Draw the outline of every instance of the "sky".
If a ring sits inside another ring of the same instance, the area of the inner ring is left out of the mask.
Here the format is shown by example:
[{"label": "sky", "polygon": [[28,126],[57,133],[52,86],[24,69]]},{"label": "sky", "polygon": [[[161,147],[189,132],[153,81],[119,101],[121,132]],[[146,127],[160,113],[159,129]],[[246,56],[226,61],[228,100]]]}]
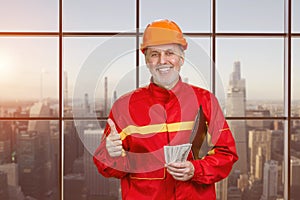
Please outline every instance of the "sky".
[{"label": "sky", "polygon": [[[126,37],[121,38],[99,37],[86,38],[82,37],[66,37],[63,42],[63,66],[68,75],[68,83],[71,96],[79,80],[93,81],[94,87],[83,84],[82,90],[86,89],[88,93],[101,96],[103,92],[103,83],[104,77],[109,76],[109,91],[117,90],[119,95],[135,88],[135,39]],[[17,37],[0,36],[0,89],[1,93],[0,100],[8,99],[43,98],[47,97],[58,98],[58,37]],[[283,52],[284,42],[283,38],[255,38],[217,37],[216,42],[216,53],[217,81],[221,86],[217,91],[226,91],[226,86],[235,61],[241,61],[241,76],[246,79],[247,99],[273,99],[283,101],[284,73],[284,61]],[[63,0],[63,31],[71,32],[134,31],[135,25],[135,0],[120,1],[116,0],[107,1],[101,0]],[[249,1],[231,0],[217,0],[216,9],[217,13],[216,20],[216,32],[229,33],[247,32],[254,33],[284,33],[284,4],[282,0],[253,0]],[[58,1],[22,0],[0,0],[0,32],[20,32],[24,31],[35,32],[47,31],[48,32],[58,32]],[[149,22],[157,19],[168,18],[178,23],[184,32],[189,33],[197,32],[206,33],[210,31],[210,0],[191,0],[182,2],[178,0],[153,1],[140,1],[140,26],[142,31]],[[182,70],[182,76],[192,83],[210,89],[210,37],[187,37],[190,46],[186,52],[186,62]],[[294,99],[300,99],[299,79],[300,71],[300,38],[292,39],[293,91],[292,95]],[[293,0],[292,32],[300,33],[300,1]],[[147,71],[141,54],[140,86],[146,84],[149,80],[150,75]],[[82,77],[82,71],[91,69],[90,73],[94,78]],[[100,57],[112,59],[104,62]],[[80,93],[85,91],[75,90]],[[120,45],[125,45],[121,49]]]}]

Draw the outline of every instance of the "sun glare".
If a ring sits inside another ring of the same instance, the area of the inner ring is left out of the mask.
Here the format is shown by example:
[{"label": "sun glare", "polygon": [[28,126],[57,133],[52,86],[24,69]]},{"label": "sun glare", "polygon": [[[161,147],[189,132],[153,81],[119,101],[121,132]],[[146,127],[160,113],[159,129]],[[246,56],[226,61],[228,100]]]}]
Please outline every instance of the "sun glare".
[{"label": "sun glare", "polygon": [[12,75],[12,67],[11,63],[12,64],[8,56],[4,55],[5,54],[0,53],[0,77],[2,80],[6,80],[10,79],[10,78]]}]

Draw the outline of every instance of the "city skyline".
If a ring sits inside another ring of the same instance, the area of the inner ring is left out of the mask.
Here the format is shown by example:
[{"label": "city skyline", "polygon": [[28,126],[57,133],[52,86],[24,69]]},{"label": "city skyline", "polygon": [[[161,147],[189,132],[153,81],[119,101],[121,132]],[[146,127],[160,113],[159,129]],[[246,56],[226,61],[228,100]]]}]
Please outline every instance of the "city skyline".
[{"label": "city skyline", "polygon": [[[77,96],[70,96],[71,91],[69,89],[69,74],[64,70],[63,79],[63,101],[65,106],[72,107],[80,105],[84,101],[88,100],[91,104],[91,109],[98,109],[104,107],[103,101],[107,100],[106,106],[107,105],[111,106],[115,99],[123,95],[122,93],[119,93],[119,87],[127,88],[128,92],[133,89],[126,87],[126,85],[134,75],[133,71],[127,75],[119,82],[112,83],[109,75],[110,73],[109,68],[102,75],[101,81],[97,79],[97,85],[94,87],[94,82],[86,81],[87,79],[83,76],[81,81],[83,81],[87,84],[82,84],[82,88],[77,91]],[[270,109],[271,113],[271,116],[277,117],[284,116],[284,107],[283,100],[261,99],[250,99],[247,95],[247,89],[244,93],[245,99],[245,103],[246,109],[256,109],[260,107],[260,109]],[[38,92],[40,96],[36,98],[17,100],[10,100],[0,99],[0,109],[8,109],[8,111],[12,111],[15,106],[27,105],[29,108],[35,101],[46,101],[51,102],[51,109],[53,109],[57,118],[58,116],[59,110],[59,104],[58,99],[52,98],[42,98],[45,93],[46,95],[48,91],[44,91],[40,88]],[[227,105],[229,100],[226,96],[231,87],[232,80],[227,82],[229,83],[221,89],[223,89],[221,96],[223,98],[218,97],[226,117],[246,117],[245,113],[238,112],[232,115],[226,110],[225,105]],[[296,118],[300,105],[300,100],[294,100],[292,106],[292,116]],[[242,76],[243,67],[241,61],[237,61],[230,67],[234,69],[237,63],[241,67],[239,70],[239,76]],[[206,84],[202,74],[199,70],[195,70],[194,77],[202,79],[202,83]],[[189,77],[182,77],[184,81],[194,84]],[[144,79],[144,85],[148,84],[149,80],[148,78]],[[147,69],[144,69],[145,74],[150,75]],[[243,87],[247,88],[248,78]],[[92,85],[92,90],[89,90],[88,85]],[[233,103],[231,108],[234,108],[237,103]],[[209,90],[209,87],[205,84],[204,88]],[[230,80],[232,75],[228,75],[228,80]],[[78,117],[76,111],[73,117]],[[115,66],[111,68],[115,71]],[[191,70],[194,66],[190,65]],[[12,115],[8,116],[5,117],[13,117]],[[86,73],[90,75],[90,72]],[[63,113],[64,117],[65,113]]]},{"label": "city skyline", "polygon": [[[251,38],[249,42],[247,39],[223,39],[217,40],[217,47],[220,45],[217,49],[217,60],[216,64],[217,80],[217,86],[222,86],[216,90],[225,90],[221,87],[227,86],[229,72],[232,65],[235,61],[240,61],[244,67],[242,73],[248,80],[248,88],[247,95],[248,99],[257,100],[267,99],[283,101],[284,95],[283,41],[280,39],[268,40]],[[59,91],[59,75],[58,60],[57,43],[56,39],[36,39],[34,42],[29,39],[19,39],[18,45],[14,46],[8,41],[4,42],[3,48],[1,56],[0,68],[1,72],[1,89],[5,95],[0,98],[0,100],[4,100],[29,99],[27,89],[32,91],[30,98],[38,99],[41,95],[41,86],[45,92],[44,97],[58,99]],[[84,63],[89,57],[90,48],[84,48],[85,45],[95,48],[99,45],[99,39],[84,39],[90,41],[86,43],[82,41],[70,41],[66,40],[65,52],[64,69],[69,73],[69,90],[73,92],[76,79],[80,75],[80,71],[83,67]],[[110,85],[116,85],[129,75],[131,79],[127,87],[120,88],[118,94],[123,94],[135,88],[134,76],[135,78],[134,50],[130,54],[122,57],[116,56],[117,61],[111,66],[101,66],[100,61],[95,61],[95,65],[99,66],[99,71],[108,67],[113,67],[114,69],[109,76]],[[199,65],[193,63],[193,68],[186,62],[182,69],[186,77],[191,76],[192,83],[210,89],[211,86],[208,61],[209,55],[207,55],[205,69],[203,72],[205,84],[201,81],[195,81],[192,79],[194,74],[193,69],[203,69],[203,65]],[[296,85],[300,84],[296,78],[299,71],[300,62],[295,53],[293,53],[292,84],[292,94],[293,100],[300,100],[300,94]],[[53,51],[52,54],[43,54],[43,60],[47,61],[42,64],[38,64],[28,58],[32,54],[39,54],[40,48],[47,48],[49,44]],[[209,52],[209,39],[202,39],[194,42],[203,48],[203,52]],[[262,42],[266,44],[260,44],[260,51],[256,52],[247,52],[241,53],[247,48],[247,44],[253,46]],[[150,76],[144,64],[141,64],[140,69],[144,74],[140,74],[142,80],[149,80]],[[29,52],[24,51],[30,43],[32,46],[37,45],[36,50]],[[221,53],[226,52],[231,48],[240,53],[232,55]],[[67,50],[74,48],[83,49],[75,54]],[[13,59],[13,55],[18,58],[23,53],[25,57],[19,59],[22,64],[18,63],[18,59]],[[295,45],[300,47],[300,40],[294,40]],[[261,59],[266,58],[264,62],[255,60],[261,55]],[[14,49],[19,49],[20,55],[13,53]],[[38,43],[45,43],[46,46],[40,47]],[[273,50],[271,53],[266,50],[271,47]],[[276,71],[272,76],[266,76],[270,73]],[[187,61],[194,60],[191,56]],[[11,46],[5,50],[5,45]],[[121,69],[122,74],[116,69]],[[73,93],[70,92],[70,99]],[[278,53],[274,54],[275,49]],[[227,61],[228,57],[232,60]],[[106,40],[100,40],[102,43]],[[140,62],[143,63],[143,57]],[[188,56],[189,50],[186,51]],[[23,47],[19,46],[23,43]],[[235,49],[233,45],[237,45]],[[5,38],[0,38],[0,41]],[[21,85],[20,80],[23,80]],[[263,64],[264,67],[259,66]]]},{"label": "city skyline", "polygon": [[[216,1],[216,33],[259,33],[256,37],[229,37],[216,35],[216,56],[217,90],[223,90],[222,85],[227,86],[229,72],[233,63],[239,60],[244,67],[242,73],[248,81],[247,98],[255,100],[267,99],[283,101],[284,97],[284,36],[259,36],[260,33],[284,33],[284,1],[253,1],[244,3],[234,0],[224,1]],[[40,99],[41,84],[46,92],[44,97],[59,99],[59,37],[55,35],[43,37],[35,36],[30,37],[0,36],[0,89],[4,95],[1,95],[0,100],[16,100],[32,98]],[[135,77],[135,20],[134,11],[135,1],[121,2],[114,1],[106,2],[93,0],[88,4],[82,4],[78,1],[64,0],[63,13],[63,31],[68,32],[129,32],[133,33],[133,37],[121,37],[121,41],[127,40],[128,49],[132,52],[121,55],[116,54],[113,61],[115,68],[123,71],[123,76],[117,75],[110,75],[110,85],[118,83],[127,75]],[[21,32],[45,32],[58,33],[58,1],[54,1],[41,3],[35,0],[7,2],[0,9],[0,17],[4,19],[0,23],[0,32],[12,31]],[[180,6],[175,6],[173,10],[166,10],[161,8],[168,6],[168,1],[160,2],[160,8],[156,8],[157,14],[153,16],[151,9],[155,4],[155,2],[142,1],[140,7],[141,11],[140,32],[144,29],[149,22],[158,18],[168,18],[177,22],[181,26],[184,33],[211,33],[211,4],[209,0],[198,2],[190,1],[189,10],[182,10]],[[104,43],[112,39],[112,37],[97,36],[81,37],[74,36],[70,37],[63,37],[63,71],[69,72],[69,89],[71,98],[76,79],[85,62],[93,51]],[[300,93],[297,85],[300,85],[300,80],[296,77],[300,72],[300,57],[296,55],[300,50],[300,37],[292,37],[292,100],[300,100]],[[187,36],[191,43],[195,43],[207,53],[207,58],[211,57],[211,40],[209,36],[193,37]],[[292,32],[296,33],[300,31],[299,15],[300,5],[299,1],[292,1],[293,10],[292,21]],[[206,84],[194,81],[196,85],[211,88],[209,68],[203,73]],[[189,77],[195,74],[188,64],[193,64],[195,68],[203,69],[203,62],[186,63],[188,69],[185,75]],[[118,19],[110,18],[106,20],[100,20],[111,11],[127,16]],[[135,88],[136,84],[132,79],[127,88],[119,87],[118,95]],[[189,48],[186,53],[190,60],[194,60],[196,56],[192,54],[194,48]],[[108,67],[99,60],[94,60],[101,70]],[[141,71],[145,69],[143,62],[142,53],[139,54]],[[118,46],[113,46],[105,52],[111,55]],[[185,18],[178,16],[178,12],[185,14]],[[18,14],[12,15],[10,10],[14,10]],[[195,17],[203,20],[195,20],[188,20]],[[140,79],[149,81],[140,74]],[[208,67],[206,60],[204,65]],[[117,69],[112,73],[118,73]],[[30,97],[27,91],[31,91]],[[272,72],[272,77],[268,75]]]}]

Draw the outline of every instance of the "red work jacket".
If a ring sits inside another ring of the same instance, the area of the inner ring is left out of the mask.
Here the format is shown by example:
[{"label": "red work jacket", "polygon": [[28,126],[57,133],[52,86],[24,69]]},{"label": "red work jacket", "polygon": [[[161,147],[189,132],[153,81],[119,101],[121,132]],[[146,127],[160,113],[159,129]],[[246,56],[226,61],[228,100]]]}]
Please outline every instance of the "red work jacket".
[{"label": "red work jacket", "polygon": [[[215,96],[207,90],[186,84],[180,80],[172,90],[166,90],[152,83],[145,87],[136,90],[119,98],[114,104],[109,116],[115,123],[122,140],[123,148],[125,152],[123,156],[111,158],[105,147],[105,141],[104,137],[110,133],[110,129],[107,124],[103,139],[94,154],[94,162],[101,174],[106,177],[115,177],[121,179],[122,199],[126,200],[135,199],[163,199],[170,200],[189,199],[193,200],[198,199],[208,200],[216,198],[214,183],[228,176],[234,163],[238,158],[236,151],[235,142]],[[196,114],[201,104],[203,111],[207,123],[212,149],[201,159],[194,160],[191,151],[187,159],[194,165],[195,171],[193,178],[187,181],[177,181],[166,171],[163,146],[168,145],[175,145],[189,143],[191,132]]]}]

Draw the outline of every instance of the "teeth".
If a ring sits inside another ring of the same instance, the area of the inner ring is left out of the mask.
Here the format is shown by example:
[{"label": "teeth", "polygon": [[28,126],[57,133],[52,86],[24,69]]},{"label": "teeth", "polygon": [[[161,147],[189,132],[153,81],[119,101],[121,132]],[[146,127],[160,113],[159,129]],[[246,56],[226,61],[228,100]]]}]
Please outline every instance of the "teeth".
[{"label": "teeth", "polygon": [[165,67],[158,68],[157,71],[164,73],[168,72],[172,67],[170,66],[163,66]]},{"label": "teeth", "polygon": [[168,71],[170,68],[162,68],[158,69],[159,71],[164,72]]}]

